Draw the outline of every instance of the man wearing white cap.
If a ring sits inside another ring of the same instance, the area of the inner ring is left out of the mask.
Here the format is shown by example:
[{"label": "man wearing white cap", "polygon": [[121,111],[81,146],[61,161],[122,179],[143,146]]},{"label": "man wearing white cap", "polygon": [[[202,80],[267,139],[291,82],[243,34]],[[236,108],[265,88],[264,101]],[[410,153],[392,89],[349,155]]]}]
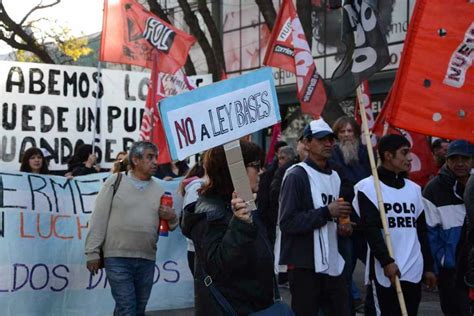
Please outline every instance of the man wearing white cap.
[{"label": "man wearing white cap", "polygon": [[351,211],[351,205],[347,201],[352,200],[353,195],[352,188],[343,175],[341,169],[330,165],[328,161],[331,156],[335,135],[327,123],[322,119],[313,120],[303,131],[303,142],[308,152],[308,158],[288,169],[283,182],[280,196],[279,225],[281,232],[281,242],[279,264],[288,266],[288,273],[290,289],[292,296],[292,308],[297,315],[316,315],[321,308],[326,315],[349,315],[347,288],[342,273],[345,263],[338,251],[337,234],[349,235],[352,230],[350,224],[338,225],[338,217],[348,217]]}]

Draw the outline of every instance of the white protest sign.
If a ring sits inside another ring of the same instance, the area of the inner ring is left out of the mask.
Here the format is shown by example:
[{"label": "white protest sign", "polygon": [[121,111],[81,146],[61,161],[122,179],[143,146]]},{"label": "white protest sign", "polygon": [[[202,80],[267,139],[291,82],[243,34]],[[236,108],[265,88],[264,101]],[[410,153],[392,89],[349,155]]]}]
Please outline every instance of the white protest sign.
[{"label": "white protest sign", "polygon": [[181,160],[192,155],[239,138],[275,124],[280,121],[279,107],[273,80],[271,68],[265,68],[231,79],[223,81],[172,97],[160,101],[160,111],[170,151],[172,158]]},{"label": "white protest sign", "polygon": [[18,170],[22,153],[31,146],[46,148],[54,156],[49,169],[67,169],[67,162],[73,153],[75,147],[83,143],[91,143],[95,119],[99,116],[100,123],[97,132],[102,138],[98,147],[101,166],[109,168],[117,153],[125,149],[138,138],[142,113],[148,89],[149,73],[130,72],[114,70],[102,70],[99,94],[102,104],[100,111],[96,113],[96,86],[98,79],[97,68],[13,62],[0,62],[0,92],[2,108],[0,114],[2,124],[0,128],[0,160],[4,170]]},{"label": "white protest sign", "polygon": [[[0,66],[0,161],[3,170],[18,171],[23,152],[31,146],[46,148],[52,155],[53,159],[50,164],[50,170],[65,170],[75,147],[83,143],[92,143],[94,121],[98,116],[100,121],[97,132],[101,137],[101,143],[97,144],[99,152],[99,162],[102,168],[110,168],[118,152],[128,149],[133,142],[138,140],[147,93],[150,73],[102,69],[101,74],[101,81],[98,94],[101,99],[101,110],[96,112],[96,88],[98,77],[97,68],[1,61]],[[163,92],[170,94],[179,90],[184,84],[181,79],[167,74],[163,80]],[[209,76],[196,76],[196,83],[202,85],[209,82]]]}]

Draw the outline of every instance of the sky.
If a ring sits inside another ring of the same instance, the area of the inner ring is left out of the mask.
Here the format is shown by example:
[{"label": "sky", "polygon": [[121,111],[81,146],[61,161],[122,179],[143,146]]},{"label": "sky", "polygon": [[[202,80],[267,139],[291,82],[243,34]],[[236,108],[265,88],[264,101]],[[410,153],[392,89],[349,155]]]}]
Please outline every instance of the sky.
[{"label": "sky", "polygon": [[[47,18],[51,20],[57,20],[58,24],[69,27],[73,35],[77,36],[93,34],[100,31],[102,24],[103,0],[61,0],[60,3],[53,7],[35,11],[30,17],[30,19]],[[6,11],[14,21],[18,22],[36,5],[42,1],[40,0],[2,0]],[[9,53],[12,49],[2,41],[0,41],[0,54],[4,54]],[[46,29],[51,29],[51,24],[40,24]],[[43,5],[54,2],[53,0],[43,0]]]}]

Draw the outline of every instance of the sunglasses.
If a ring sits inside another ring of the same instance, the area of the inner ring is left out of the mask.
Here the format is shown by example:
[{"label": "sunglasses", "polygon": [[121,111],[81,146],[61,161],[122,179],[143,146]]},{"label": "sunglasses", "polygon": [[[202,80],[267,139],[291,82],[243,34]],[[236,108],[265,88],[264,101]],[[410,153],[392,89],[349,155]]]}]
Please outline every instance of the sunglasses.
[{"label": "sunglasses", "polygon": [[257,170],[261,170],[261,163],[258,161],[253,161],[255,162],[251,162],[246,165],[246,167],[252,167],[256,169]]}]

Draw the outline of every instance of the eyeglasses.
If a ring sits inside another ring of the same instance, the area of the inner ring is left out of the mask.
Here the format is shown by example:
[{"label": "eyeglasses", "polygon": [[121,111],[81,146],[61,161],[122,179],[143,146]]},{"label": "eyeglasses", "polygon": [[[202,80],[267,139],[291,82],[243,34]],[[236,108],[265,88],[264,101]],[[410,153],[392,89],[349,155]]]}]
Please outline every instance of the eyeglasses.
[{"label": "eyeglasses", "polygon": [[246,167],[252,167],[259,171],[261,168],[261,163],[258,161],[253,161],[255,162],[251,162],[246,165]]}]

